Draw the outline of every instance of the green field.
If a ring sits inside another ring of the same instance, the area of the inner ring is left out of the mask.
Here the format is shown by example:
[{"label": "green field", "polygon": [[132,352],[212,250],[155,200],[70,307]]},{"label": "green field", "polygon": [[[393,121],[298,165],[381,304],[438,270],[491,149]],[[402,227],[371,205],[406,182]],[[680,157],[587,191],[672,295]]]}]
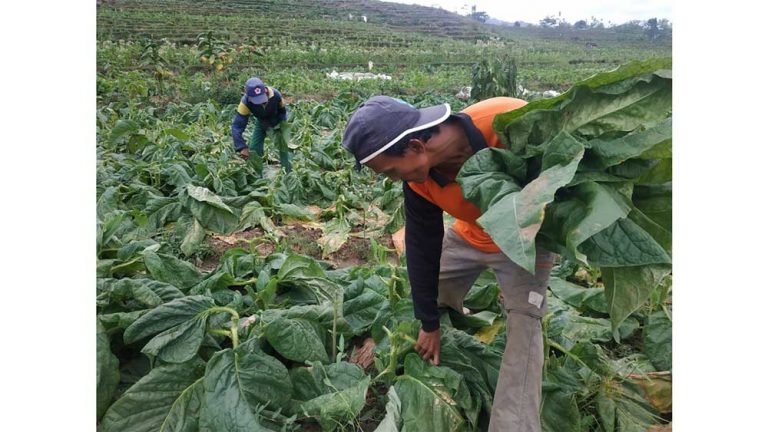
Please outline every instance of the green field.
[{"label": "green field", "polygon": [[[103,431],[198,430],[399,430],[399,423],[425,419],[421,425],[447,424],[446,430],[486,430],[504,338],[505,316],[492,273],[481,275],[466,302],[474,314],[467,318],[444,312],[444,363],[424,371],[407,362],[419,324],[414,318],[406,270],[391,236],[403,227],[402,187],[367,170],[353,171],[353,159],[339,145],[348,118],[363,101],[376,94],[395,96],[421,107],[447,102],[457,111],[473,102],[456,96],[462,87],[473,85],[473,65],[490,58],[516,62],[518,84],[532,92],[565,91],[579,81],[631,61],[672,56],[669,34],[650,41],[639,26],[600,29],[495,27],[437,9],[371,1],[185,1],[115,0],[101,3],[97,12],[97,209],[98,424]],[[614,334],[607,308],[601,271],[558,259],[548,299],[550,314],[545,318],[546,356],[542,422],[546,431],[642,431],[671,422],[671,276],[666,276]],[[273,143],[267,138],[267,165],[262,177],[235,154],[229,128],[246,79],[255,75],[285,94],[293,125],[294,171],[282,172]],[[390,80],[335,81],[326,75],[332,72],[370,72],[390,75]],[[406,382],[418,382],[420,399],[401,399]]]}]

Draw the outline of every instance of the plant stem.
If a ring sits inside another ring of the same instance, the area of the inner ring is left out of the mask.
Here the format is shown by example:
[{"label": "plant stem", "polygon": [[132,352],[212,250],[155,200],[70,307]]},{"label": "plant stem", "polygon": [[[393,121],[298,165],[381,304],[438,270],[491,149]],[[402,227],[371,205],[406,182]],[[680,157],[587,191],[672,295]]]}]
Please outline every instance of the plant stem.
[{"label": "plant stem", "polygon": [[231,338],[231,334],[229,330],[219,329],[207,329],[208,333],[219,335],[226,336]]},{"label": "plant stem", "polygon": [[110,273],[114,273],[116,270],[124,268],[122,267],[127,267],[143,259],[143,256],[139,256],[131,260],[115,266],[110,269]]},{"label": "plant stem", "polygon": [[229,331],[233,346],[234,349],[239,345],[238,330],[239,315],[237,311],[231,308],[215,306],[216,307],[209,308],[206,312],[210,314],[215,313],[228,313],[232,316],[231,322],[230,331]]},{"label": "plant stem", "polygon": [[559,344],[551,340],[549,340],[548,345],[551,347],[555,348],[574,360],[581,365],[591,370],[591,368],[583,361],[575,355],[571,353],[571,352]]},{"label": "plant stem", "polygon": [[337,324],[337,318],[338,314],[337,307],[337,301],[333,300],[333,312],[332,335],[332,341],[333,339],[332,348],[332,358],[335,362],[336,356],[336,348],[337,340],[336,342]]},{"label": "plant stem", "polygon": [[255,283],[258,281],[258,277],[254,278],[252,278],[247,280],[241,281],[235,281],[230,284],[230,286],[243,286]]}]

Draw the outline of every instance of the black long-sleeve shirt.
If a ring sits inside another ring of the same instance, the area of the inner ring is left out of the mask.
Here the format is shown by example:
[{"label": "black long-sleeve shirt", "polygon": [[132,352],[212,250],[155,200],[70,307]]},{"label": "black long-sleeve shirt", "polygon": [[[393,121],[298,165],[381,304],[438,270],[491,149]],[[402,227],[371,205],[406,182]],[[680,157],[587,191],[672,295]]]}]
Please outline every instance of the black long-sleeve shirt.
[{"label": "black long-sleeve shirt", "polygon": [[437,306],[438,284],[443,235],[444,235],[443,212],[441,208],[425,199],[412,190],[407,182],[403,182],[404,195],[406,259],[408,272],[414,304],[414,314],[416,318],[422,321],[422,330],[427,331],[432,331],[439,328],[439,314]]}]

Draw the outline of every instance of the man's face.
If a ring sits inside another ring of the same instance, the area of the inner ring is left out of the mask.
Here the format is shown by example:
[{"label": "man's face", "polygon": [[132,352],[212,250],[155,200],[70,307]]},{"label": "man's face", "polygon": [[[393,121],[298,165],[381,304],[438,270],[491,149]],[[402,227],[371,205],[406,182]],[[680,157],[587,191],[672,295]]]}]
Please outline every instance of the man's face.
[{"label": "man's face", "polygon": [[423,146],[418,147],[409,146],[402,156],[396,156],[388,155],[383,153],[375,157],[365,165],[378,173],[383,174],[394,181],[400,180],[408,182],[423,183],[428,179],[430,167],[428,158]]}]

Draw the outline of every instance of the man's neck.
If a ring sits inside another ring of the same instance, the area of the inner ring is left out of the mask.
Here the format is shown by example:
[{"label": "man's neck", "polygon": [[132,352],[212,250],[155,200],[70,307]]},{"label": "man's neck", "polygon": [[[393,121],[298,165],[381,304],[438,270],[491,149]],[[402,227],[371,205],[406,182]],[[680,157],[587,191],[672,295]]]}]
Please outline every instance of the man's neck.
[{"label": "man's neck", "polygon": [[472,156],[473,152],[472,148],[469,143],[469,139],[460,124],[456,123],[449,123],[442,127],[445,128],[439,132],[450,138],[444,144],[440,150],[439,148],[434,156],[434,161],[433,168],[450,175],[456,174],[466,160]]}]

